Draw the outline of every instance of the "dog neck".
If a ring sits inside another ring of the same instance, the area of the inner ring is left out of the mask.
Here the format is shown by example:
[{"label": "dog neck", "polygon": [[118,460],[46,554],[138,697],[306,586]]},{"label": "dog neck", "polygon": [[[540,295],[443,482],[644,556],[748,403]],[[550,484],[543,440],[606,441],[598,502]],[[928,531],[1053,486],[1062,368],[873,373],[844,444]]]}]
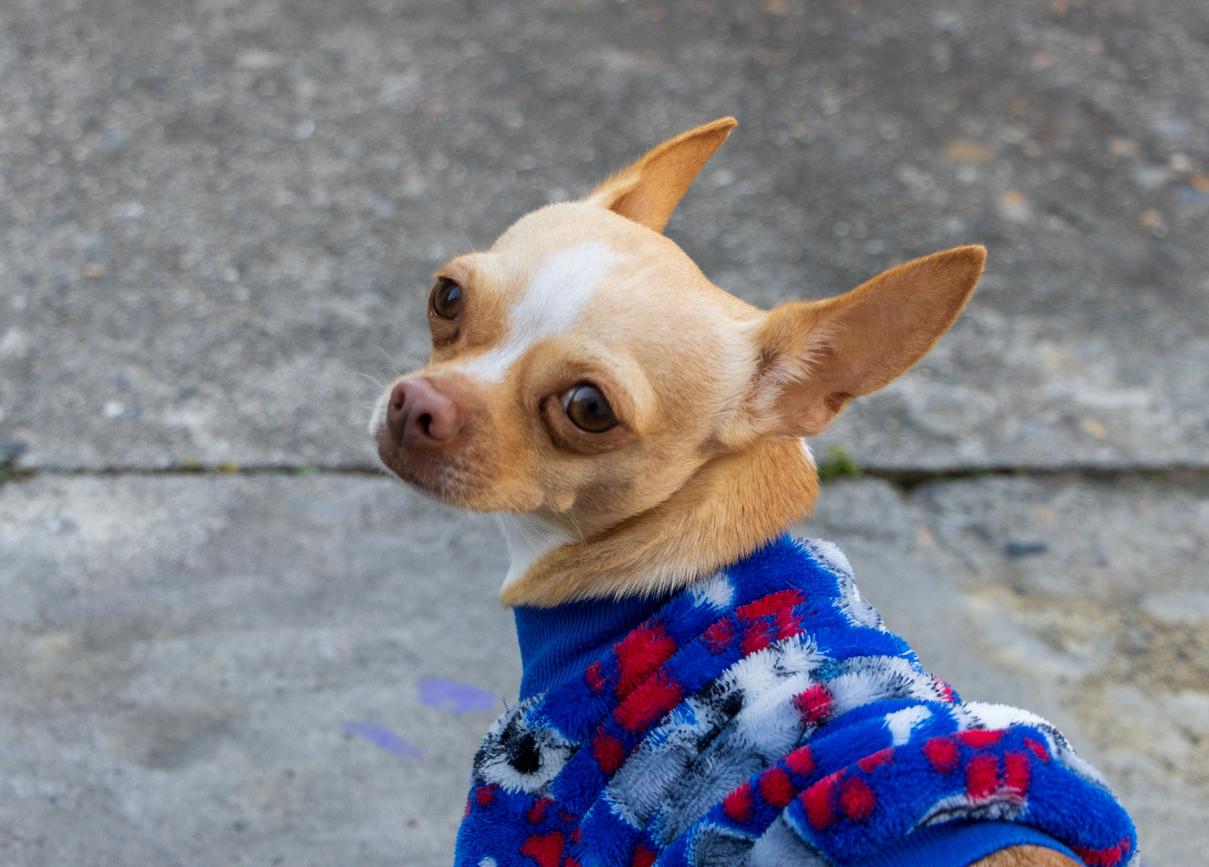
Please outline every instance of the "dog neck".
[{"label": "dog neck", "polygon": [[526,517],[505,522],[505,535],[514,561],[499,598],[507,606],[550,607],[575,600],[663,596],[746,556],[810,512],[818,492],[817,470],[801,440],[764,441],[741,453],[722,456],[710,461],[684,486],[664,502],[601,533],[583,540],[552,524]]}]

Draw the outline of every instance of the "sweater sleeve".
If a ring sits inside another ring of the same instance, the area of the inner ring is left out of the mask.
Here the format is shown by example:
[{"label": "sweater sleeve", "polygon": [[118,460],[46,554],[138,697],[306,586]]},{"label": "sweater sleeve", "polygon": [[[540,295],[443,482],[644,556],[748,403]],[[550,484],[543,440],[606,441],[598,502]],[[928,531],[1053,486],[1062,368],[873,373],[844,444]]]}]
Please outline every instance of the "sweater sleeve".
[{"label": "sweater sleeve", "polygon": [[898,844],[886,848],[883,852],[871,859],[861,863],[860,867],[933,867],[944,864],[965,867],[1004,849],[1017,846],[1034,846],[1052,849],[1077,862],[1080,860],[1075,853],[1052,837],[1028,826],[1002,821],[985,822],[953,822],[926,829],[902,838]]}]

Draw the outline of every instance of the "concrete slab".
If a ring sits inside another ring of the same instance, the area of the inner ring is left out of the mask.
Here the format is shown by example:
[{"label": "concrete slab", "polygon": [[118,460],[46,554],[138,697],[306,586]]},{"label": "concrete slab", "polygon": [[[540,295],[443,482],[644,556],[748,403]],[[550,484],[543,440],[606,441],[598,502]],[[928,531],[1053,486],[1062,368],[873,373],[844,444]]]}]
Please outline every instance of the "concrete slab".
[{"label": "concrete slab", "polygon": [[[7,864],[384,864],[446,863],[473,750],[485,727],[515,694],[518,678],[509,615],[492,600],[500,569],[499,551],[467,524],[395,493],[385,482],[358,478],[210,478],[189,479],[45,479],[0,490],[0,584],[3,588],[0,738],[21,748],[4,750],[0,770],[0,860]],[[486,695],[488,707],[451,714],[447,697],[420,701],[420,685],[453,679]]]},{"label": "concrete slab", "polygon": [[[492,600],[504,566],[499,545],[485,519],[450,513],[380,479],[324,474],[307,476],[39,477],[0,486],[0,743],[0,861],[6,864],[366,865],[447,863],[471,756],[481,732],[516,691],[517,665],[509,616]],[[1139,821],[1152,865],[1196,864],[1209,842],[1201,819],[1209,809],[1209,651],[1204,553],[1209,547],[1209,483],[1099,482],[995,478],[920,487],[908,495],[874,480],[826,487],[819,516],[804,531],[840,542],[851,557],[863,590],[932,667],[968,696],[1025,704],[1059,723],[1115,783]]]},{"label": "concrete slab", "polygon": [[684,2],[649,6],[418,0],[401,4],[206,0],[184,7],[145,0],[2,0],[0,55],[0,444],[30,467],[158,467],[196,463],[369,465],[370,453],[358,434],[375,387],[360,375],[384,379],[426,355],[421,299],[431,271],[446,255],[488,242],[519,213],[574,194],[661,136],[723,113],[738,113],[743,125],[670,228],[719,283],[759,303],[840,292],[895,261],[961,242],[987,242],[991,268],[971,311],[920,371],[848,415],[831,437],[866,465],[915,468],[1010,464],[1203,465],[1209,450],[1209,246],[1209,114],[1206,4],[944,2],[931,5]]}]

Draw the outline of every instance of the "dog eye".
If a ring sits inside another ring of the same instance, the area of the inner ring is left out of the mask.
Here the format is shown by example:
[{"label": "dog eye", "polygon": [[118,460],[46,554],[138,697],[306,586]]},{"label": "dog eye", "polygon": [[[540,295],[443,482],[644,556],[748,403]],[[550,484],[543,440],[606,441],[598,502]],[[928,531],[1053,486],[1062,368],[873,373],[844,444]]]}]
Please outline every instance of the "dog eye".
[{"label": "dog eye", "polygon": [[461,311],[463,304],[463,292],[461,287],[455,282],[446,278],[439,278],[433,288],[430,299],[430,306],[432,311],[436,316],[448,320],[456,319]]},{"label": "dog eye", "polygon": [[569,419],[580,429],[590,433],[602,433],[616,426],[618,422],[611,407],[601,392],[594,386],[587,384],[580,384],[567,391],[562,397],[562,404]]}]

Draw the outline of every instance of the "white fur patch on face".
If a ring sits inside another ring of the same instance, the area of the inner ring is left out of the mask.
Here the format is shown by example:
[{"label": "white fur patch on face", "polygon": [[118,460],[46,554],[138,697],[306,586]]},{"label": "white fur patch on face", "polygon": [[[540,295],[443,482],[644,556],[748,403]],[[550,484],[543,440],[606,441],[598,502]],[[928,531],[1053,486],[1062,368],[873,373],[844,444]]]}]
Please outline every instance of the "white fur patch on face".
[{"label": "white fur patch on face", "polygon": [[377,437],[378,433],[385,422],[389,397],[391,392],[388,390],[382,393],[375,403],[368,426],[368,432],[371,437]]},{"label": "white fur patch on face", "polygon": [[602,242],[584,242],[554,253],[547,258],[533,275],[522,298],[510,311],[507,336],[501,345],[461,363],[461,369],[482,380],[497,382],[505,377],[509,368],[532,346],[542,340],[570,330],[586,305],[596,285],[622,258]]}]

